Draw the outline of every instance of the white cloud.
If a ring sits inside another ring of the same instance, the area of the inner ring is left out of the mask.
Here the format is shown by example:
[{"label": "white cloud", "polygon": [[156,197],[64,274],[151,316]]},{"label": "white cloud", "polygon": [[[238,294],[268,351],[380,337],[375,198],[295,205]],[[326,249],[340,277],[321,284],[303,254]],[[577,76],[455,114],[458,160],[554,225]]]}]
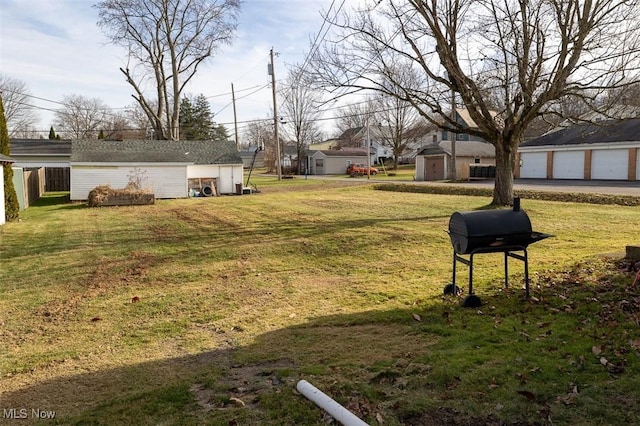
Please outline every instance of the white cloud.
[{"label": "white cloud", "polygon": [[[34,97],[60,102],[65,95],[76,94],[91,98],[98,98],[113,108],[122,108],[132,104],[132,91],[119,70],[126,62],[124,49],[106,44],[106,39],[97,24],[99,14],[88,0],[1,0],[0,17],[0,72],[24,81]],[[270,48],[279,53],[275,63],[276,76],[280,79],[286,78],[287,69],[285,65],[303,61],[313,34],[318,32],[322,24],[320,11],[330,6],[330,0],[248,0],[242,6],[236,38],[233,45],[225,47],[201,68],[186,92],[196,95],[202,93],[209,98],[217,122],[228,124],[233,122],[233,110],[231,106],[231,83],[236,90],[238,121],[266,118],[272,106],[271,87],[255,90],[271,82],[267,70]],[[42,130],[48,130],[53,115],[45,109],[57,108],[55,103],[34,99],[34,104],[41,108]]]}]

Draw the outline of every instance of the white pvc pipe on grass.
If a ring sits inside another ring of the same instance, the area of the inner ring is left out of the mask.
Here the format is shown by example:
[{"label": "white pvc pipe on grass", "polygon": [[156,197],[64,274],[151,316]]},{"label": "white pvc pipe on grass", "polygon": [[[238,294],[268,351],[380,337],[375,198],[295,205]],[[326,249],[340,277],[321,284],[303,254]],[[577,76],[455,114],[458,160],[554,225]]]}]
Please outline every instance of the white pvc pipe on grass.
[{"label": "white pvc pipe on grass", "polygon": [[363,421],[351,412],[305,380],[300,380],[296,387],[299,392],[313,402],[318,406],[323,409],[337,421],[345,426],[368,426],[368,424]]}]

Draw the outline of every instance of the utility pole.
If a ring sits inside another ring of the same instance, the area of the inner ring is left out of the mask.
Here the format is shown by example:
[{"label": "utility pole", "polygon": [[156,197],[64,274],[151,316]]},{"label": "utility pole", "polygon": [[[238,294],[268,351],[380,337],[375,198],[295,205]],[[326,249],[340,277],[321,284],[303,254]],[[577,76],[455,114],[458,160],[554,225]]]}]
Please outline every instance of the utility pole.
[{"label": "utility pole", "polygon": [[236,106],[235,97],[234,86],[231,82],[232,98],[233,109],[234,119],[235,143],[237,149],[239,146],[239,141],[238,130],[237,119]]},{"label": "utility pole", "polygon": [[367,142],[366,146],[367,156],[367,179],[370,179],[371,157],[370,159],[371,149],[370,127],[369,120],[370,122],[370,115],[367,116],[366,134]]},{"label": "utility pole", "polygon": [[[449,172],[450,179],[454,182],[457,178],[456,163],[457,163],[456,154],[456,134],[450,130],[451,152],[451,157],[450,166],[451,170]],[[455,101],[455,91],[451,88],[451,116],[450,118],[453,123],[457,122],[457,115]]]},{"label": "utility pole", "polygon": [[280,147],[279,136],[277,107],[276,92],[276,83],[274,65],[274,54],[273,47],[270,51],[270,60],[269,73],[272,78],[272,95],[273,99],[274,121],[274,132],[276,151],[276,164],[278,180],[282,180],[281,160]]}]

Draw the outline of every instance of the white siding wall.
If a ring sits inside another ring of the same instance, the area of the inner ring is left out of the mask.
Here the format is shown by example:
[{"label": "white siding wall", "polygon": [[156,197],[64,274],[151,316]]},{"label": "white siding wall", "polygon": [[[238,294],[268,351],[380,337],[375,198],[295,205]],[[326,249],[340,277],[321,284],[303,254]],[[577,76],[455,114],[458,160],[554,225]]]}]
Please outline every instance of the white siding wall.
[{"label": "white siding wall", "polygon": [[584,163],[585,155],[584,151],[555,151],[553,157],[553,179],[584,179]]},{"label": "white siding wall", "polygon": [[628,180],[628,149],[602,149],[592,151],[591,174],[591,179],[614,180]]},{"label": "white siding wall", "polygon": [[178,165],[165,165],[133,164],[129,165],[77,164],[71,164],[71,185],[70,196],[71,200],[86,200],[90,191],[98,185],[109,185],[114,188],[124,188],[129,181],[129,176],[137,169],[143,172],[143,187],[151,189],[156,198],[182,198],[188,196],[187,181],[187,166],[182,164]]},{"label": "white siding wall", "polygon": [[640,180],[640,148],[636,153],[636,180]]},{"label": "white siding wall", "polygon": [[414,180],[417,181],[424,181],[425,179],[425,169],[426,157],[422,155],[418,156],[416,156],[415,167],[415,171]]},{"label": "white siding wall", "polygon": [[520,178],[534,178],[545,179],[547,170],[547,152],[537,152],[535,153],[522,153],[521,157],[522,163],[520,174]]}]

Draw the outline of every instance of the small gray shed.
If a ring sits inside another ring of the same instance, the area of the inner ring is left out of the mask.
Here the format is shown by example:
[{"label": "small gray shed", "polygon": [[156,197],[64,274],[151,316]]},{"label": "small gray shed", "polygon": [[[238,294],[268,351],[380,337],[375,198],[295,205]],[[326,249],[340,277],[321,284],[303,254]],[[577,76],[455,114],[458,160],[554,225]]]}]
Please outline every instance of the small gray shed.
[{"label": "small gray shed", "polygon": [[351,164],[356,164],[358,163],[367,164],[367,153],[366,149],[353,148],[351,149],[329,150],[324,150],[316,151],[309,155],[309,160],[310,174],[317,175],[331,175],[346,174],[347,167]]}]

